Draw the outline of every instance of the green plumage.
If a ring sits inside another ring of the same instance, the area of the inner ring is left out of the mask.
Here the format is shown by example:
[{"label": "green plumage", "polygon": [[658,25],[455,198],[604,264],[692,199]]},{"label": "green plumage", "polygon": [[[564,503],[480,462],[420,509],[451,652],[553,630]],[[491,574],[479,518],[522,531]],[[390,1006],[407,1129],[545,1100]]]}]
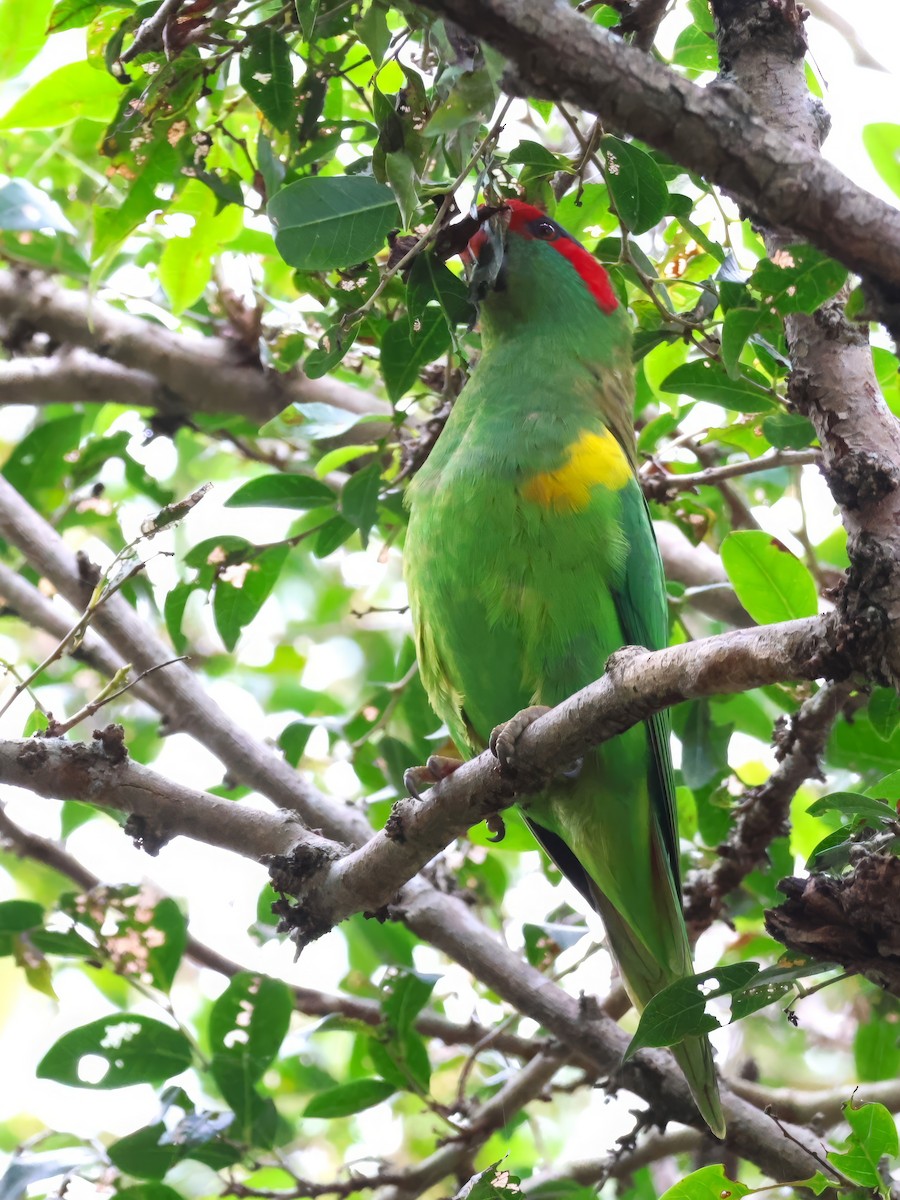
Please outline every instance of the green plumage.
[{"label": "green plumage", "polygon": [[[604,314],[571,263],[550,244],[509,231],[502,287],[488,295],[481,308],[483,355],[431,454],[410,487],[405,564],[422,676],[433,705],[465,755],[484,749],[492,729],[532,703],[555,705],[603,673],[607,657],[627,643],[659,648],[667,645],[667,613],[662,571],[648,512],[634,470],[629,319],[621,307]],[[546,850],[601,915],[629,992],[639,1009],[660,989],[693,971],[681,909],[668,714],[618,736],[587,755],[577,779],[561,779],[525,807],[526,818]],[[631,467],[609,486],[594,482],[582,505],[553,505],[529,497],[529,482],[541,474],[563,471],[580,437],[613,435]],[[724,1129],[709,1046],[705,1039],[690,1039],[674,1049],[702,1114],[720,1137]]]}]

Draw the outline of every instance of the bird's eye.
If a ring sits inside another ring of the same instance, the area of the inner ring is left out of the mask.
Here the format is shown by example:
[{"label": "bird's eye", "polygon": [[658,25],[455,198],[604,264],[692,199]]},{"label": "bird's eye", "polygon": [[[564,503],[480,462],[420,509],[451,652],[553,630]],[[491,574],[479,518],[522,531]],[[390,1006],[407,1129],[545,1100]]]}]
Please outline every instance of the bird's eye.
[{"label": "bird's eye", "polygon": [[555,225],[549,220],[546,219],[535,222],[532,228],[534,236],[542,240],[554,240],[557,236],[557,231]]}]

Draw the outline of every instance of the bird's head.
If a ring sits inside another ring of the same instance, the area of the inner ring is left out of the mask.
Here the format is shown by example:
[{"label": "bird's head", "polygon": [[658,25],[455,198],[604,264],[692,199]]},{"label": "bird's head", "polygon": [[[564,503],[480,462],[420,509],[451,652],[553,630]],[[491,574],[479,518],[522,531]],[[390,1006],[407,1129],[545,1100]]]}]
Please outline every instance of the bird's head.
[{"label": "bird's head", "polygon": [[607,317],[619,306],[605,268],[586,248],[543,211],[518,199],[507,199],[501,207],[483,206],[478,211],[479,223],[462,256],[472,267],[471,280],[473,300],[489,309],[498,307],[525,311],[532,303],[569,305],[586,297]]}]

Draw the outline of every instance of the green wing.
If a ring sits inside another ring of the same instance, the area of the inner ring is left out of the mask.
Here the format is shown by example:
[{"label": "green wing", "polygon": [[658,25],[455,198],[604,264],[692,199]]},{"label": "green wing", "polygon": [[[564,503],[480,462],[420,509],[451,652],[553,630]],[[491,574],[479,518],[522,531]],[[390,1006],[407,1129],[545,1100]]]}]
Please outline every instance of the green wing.
[{"label": "green wing", "polygon": [[[624,579],[620,587],[612,590],[625,641],[652,650],[663,649],[668,643],[668,617],[664,575],[648,507],[639,483],[625,489],[622,499],[623,520],[629,552]],[[670,746],[671,720],[669,711],[665,710],[646,721],[654,764],[649,779],[650,797],[676,887],[680,893],[680,871],[675,792]]]}]

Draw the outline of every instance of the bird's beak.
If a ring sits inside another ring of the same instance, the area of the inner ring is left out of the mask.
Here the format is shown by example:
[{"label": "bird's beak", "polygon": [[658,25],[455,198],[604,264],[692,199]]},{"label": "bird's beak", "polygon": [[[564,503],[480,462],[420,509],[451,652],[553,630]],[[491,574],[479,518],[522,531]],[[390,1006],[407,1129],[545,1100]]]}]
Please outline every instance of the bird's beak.
[{"label": "bird's beak", "polygon": [[474,263],[470,275],[470,298],[476,304],[480,303],[490,291],[503,286],[506,233],[510,217],[510,209],[504,209],[492,212],[483,222],[469,243],[467,252],[464,258],[470,264]]}]

